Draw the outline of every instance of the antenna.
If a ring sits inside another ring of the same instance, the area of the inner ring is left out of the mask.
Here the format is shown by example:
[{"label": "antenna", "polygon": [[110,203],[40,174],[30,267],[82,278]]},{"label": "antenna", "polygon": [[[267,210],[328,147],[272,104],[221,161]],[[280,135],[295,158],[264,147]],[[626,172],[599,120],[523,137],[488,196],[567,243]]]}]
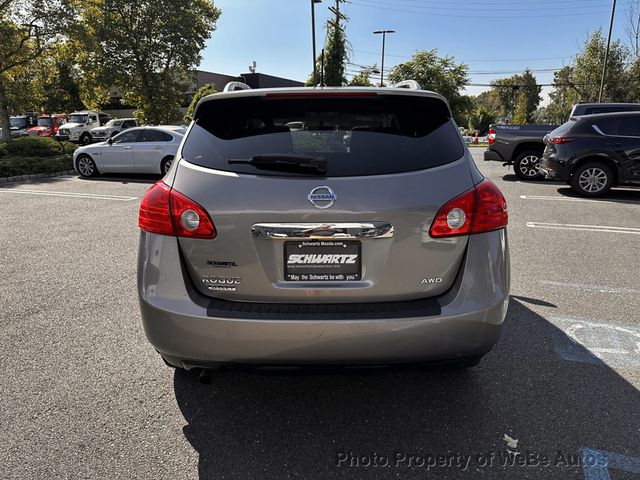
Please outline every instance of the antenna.
[{"label": "antenna", "polygon": [[256,73],[256,69],[257,65],[256,61],[254,61],[253,60],[252,65],[249,66],[249,69],[250,73]]}]

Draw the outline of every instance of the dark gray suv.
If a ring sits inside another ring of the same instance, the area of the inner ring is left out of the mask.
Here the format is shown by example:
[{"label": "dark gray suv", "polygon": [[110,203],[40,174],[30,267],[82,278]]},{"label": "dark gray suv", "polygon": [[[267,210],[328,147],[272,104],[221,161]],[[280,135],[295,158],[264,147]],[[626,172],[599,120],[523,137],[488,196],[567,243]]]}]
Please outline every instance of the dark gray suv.
[{"label": "dark gray suv", "polygon": [[509,263],[506,202],[499,189],[479,173],[455,125],[446,100],[433,92],[395,88],[301,88],[232,91],[208,96],[201,101],[169,173],[149,190],[140,205],[139,222],[141,229],[138,270],[138,285],[143,324],[148,339],[169,365],[189,369],[213,369],[229,363],[267,366],[320,364],[363,365],[449,360],[463,366],[473,365],[497,342],[507,309],[509,290]]}]

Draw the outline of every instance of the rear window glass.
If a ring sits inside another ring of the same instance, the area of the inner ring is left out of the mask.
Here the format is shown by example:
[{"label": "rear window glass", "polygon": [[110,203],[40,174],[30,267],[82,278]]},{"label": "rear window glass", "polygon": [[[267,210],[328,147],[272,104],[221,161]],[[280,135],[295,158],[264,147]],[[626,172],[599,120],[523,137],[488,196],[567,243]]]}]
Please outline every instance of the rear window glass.
[{"label": "rear window glass", "polygon": [[263,175],[297,175],[301,174],[260,169],[248,164],[229,163],[230,160],[247,160],[257,155],[298,155],[324,159],[327,163],[327,177],[343,176],[376,175],[426,169],[452,162],[463,156],[464,147],[445,103],[438,99],[426,97],[381,95],[376,97],[356,98],[348,97],[294,98],[251,97],[208,101],[199,107],[194,124],[184,144],[182,155],[191,163],[220,170]]}]

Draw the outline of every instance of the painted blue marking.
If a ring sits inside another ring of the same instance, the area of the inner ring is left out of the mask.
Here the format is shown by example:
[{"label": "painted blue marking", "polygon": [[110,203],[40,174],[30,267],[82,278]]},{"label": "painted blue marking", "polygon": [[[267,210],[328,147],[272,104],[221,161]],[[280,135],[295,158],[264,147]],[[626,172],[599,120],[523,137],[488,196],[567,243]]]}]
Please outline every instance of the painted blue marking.
[{"label": "painted blue marking", "polygon": [[612,452],[583,448],[581,454],[583,465],[583,471],[585,480],[612,480],[609,471],[611,469],[640,475],[640,457],[632,457]]},{"label": "painted blue marking", "polygon": [[551,327],[551,332],[556,353],[562,358],[566,360],[599,365],[606,364],[610,366],[628,369],[640,370],[640,331],[637,326],[629,326],[608,321],[589,321],[577,318],[553,316],[548,317]]}]

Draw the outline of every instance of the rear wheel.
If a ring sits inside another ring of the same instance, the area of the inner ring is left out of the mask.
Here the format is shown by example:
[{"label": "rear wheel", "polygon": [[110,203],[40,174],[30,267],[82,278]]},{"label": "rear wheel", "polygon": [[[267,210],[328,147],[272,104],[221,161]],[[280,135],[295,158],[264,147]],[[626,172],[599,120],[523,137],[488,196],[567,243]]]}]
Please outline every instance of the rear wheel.
[{"label": "rear wheel", "polygon": [[173,162],[174,157],[173,156],[169,156],[164,158],[161,163],[161,174],[165,175],[169,170]]},{"label": "rear wheel", "polygon": [[603,163],[599,162],[590,162],[579,167],[572,175],[571,184],[573,190],[582,196],[593,197],[601,196],[609,191],[613,184],[613,173],[610,167]]},{"label": "rear wheel", "polygon": [[80,175],[86,178],[92,177],[98,174],[98,170],[92,158],[89,155],[83,154],[78,157],[76,162],[78,173],[79,171]]},{"label": "rear wheel", "polygon": [[514,169],[517,176],[523,180],[535,180],[543,178],[543,176],[539,171],[541,157],[541,153],[538,151],[526,151],[519,154],[514,161]]}]

